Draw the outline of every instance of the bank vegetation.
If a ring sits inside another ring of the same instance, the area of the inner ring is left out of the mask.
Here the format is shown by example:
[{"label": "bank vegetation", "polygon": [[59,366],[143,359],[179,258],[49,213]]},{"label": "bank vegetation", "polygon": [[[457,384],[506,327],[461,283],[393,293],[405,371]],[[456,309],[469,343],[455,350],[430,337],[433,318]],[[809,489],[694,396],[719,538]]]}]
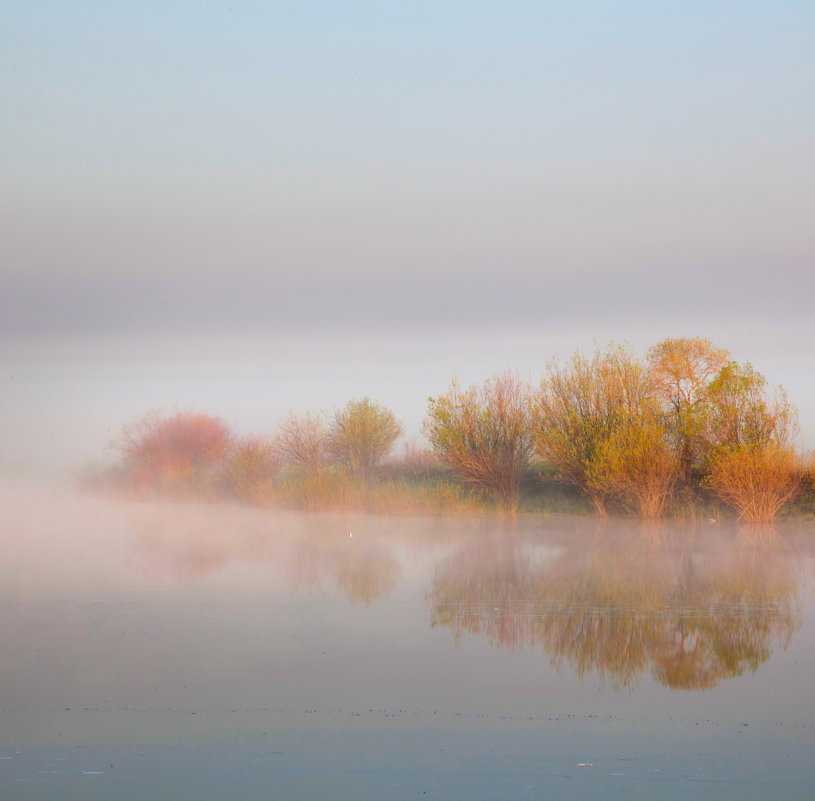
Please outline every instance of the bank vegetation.
[{"label": "bank vegetation", "polygon": [[238,437],[221,419],[198,411],[152,412],[125,426],[113,445],[120,458],[115,468],[95,473],[88,481],[142,497],[217,498],[306,509],[361,509],[385,513],[468,513],[534,511],[592,511],[601,517],[614,512],[652,519],[667,516],[716,518],[727,511],[751,523],[768,523],[791,502],[803,514],[815,513],[815,471],[812,458],[800,452],[796,411],[781,387],[773,387],[748,363],[738,363],[708,340],[683,338],[662,340],[641,359],[628,346],[616,345],[549,361],[537,385],[509,371],[466,388],[453,381],[446,391],[429,398],[422,431],[430,448],[403,445],[400,456],[393,453],[404,429],[393,412],[367,397],[352,400],[332,414],[316,411],[293,413],[269,433]]}]

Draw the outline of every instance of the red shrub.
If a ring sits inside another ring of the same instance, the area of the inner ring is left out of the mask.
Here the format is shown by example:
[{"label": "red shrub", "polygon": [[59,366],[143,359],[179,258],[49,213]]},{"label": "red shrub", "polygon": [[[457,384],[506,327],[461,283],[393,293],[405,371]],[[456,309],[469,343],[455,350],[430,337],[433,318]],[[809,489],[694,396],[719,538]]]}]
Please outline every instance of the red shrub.
[{"label": "red shrub", "polygon": [[140,490],[193,492],[208,489],[215,476],[215,469],[223,460],[229,448],[232,437],[226,424],[218,418],[199,412],[178,412],[168,417],[152,412],[124,427],[121,438],[113,445],[124,453],[124,468],[132,486]]}]

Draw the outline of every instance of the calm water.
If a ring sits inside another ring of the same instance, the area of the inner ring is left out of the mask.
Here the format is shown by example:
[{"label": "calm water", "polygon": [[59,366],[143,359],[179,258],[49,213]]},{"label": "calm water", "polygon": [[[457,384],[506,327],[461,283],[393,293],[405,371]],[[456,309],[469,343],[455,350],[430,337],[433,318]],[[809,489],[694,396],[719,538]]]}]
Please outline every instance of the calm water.
[{"label": "calm water", "polygon": [[0,670],[0,797],[7,799],[515,799],[672,798],[809,799],[815,796],[815,607],[812,594],[815,527],[789,526],[759,533],[716,524],[685,530],[561,517],[521,519],[514,527],[495,521],[283,513],[229,507],[116,502],[6,483],[1,489],[0,622],[4,646]]}]

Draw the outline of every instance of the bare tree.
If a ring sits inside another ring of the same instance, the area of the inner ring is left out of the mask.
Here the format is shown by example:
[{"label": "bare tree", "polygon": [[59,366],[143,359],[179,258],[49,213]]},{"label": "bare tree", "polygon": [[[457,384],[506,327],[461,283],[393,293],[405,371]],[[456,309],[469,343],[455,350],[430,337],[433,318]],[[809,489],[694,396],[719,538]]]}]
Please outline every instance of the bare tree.
[{"label": "bare tree", "polygon": [[529,389],[514,373],[508,372],[489,379],[482,386],[461,390],[455,381],[445,395],[429,399],[428,415],[424,423],[424,431],[436,453],[465,481],[496,494],[505,508],[514,512],[519,504],[521,482],[531,454],[532,440],[530,428]]},{"label": "bare tree", "polygon": [[324,414],[308,412],[302,415],[292,414],[281,424],[276,439],[276,447],[286,465],[299,468],[310,474],[319,474],[329,461],[329,434]]}]

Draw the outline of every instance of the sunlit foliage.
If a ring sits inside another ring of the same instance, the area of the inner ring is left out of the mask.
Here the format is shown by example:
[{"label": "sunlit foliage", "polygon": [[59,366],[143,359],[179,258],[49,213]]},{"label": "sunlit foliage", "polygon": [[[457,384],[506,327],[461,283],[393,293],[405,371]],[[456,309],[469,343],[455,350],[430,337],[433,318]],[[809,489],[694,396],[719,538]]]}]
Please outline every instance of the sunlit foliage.
[{"label": "sunlit foliage", "polygon": [[795,496],[801,488],[801,477],[797,456],[793,450],[776,444],[757,445],[742,444],[719,451],[712,460],[707,479],[708,484],[720,499],[737,510],[741,518],[749,522],[760,523],[772,522],[781,507]]},{"label": "sunlit foliage", "polygon": [[773,390],[768,385],[765,377],[750,365],[730,361],[717,375],[711,383],[708,393],[708,428],[706,437],[711,449],[725,448],[743,445],[760,446],[771,444],[789,447],[797,433],[797,413],[782,389]]},{"label": "sunlit foliage", "polygon": [[588,483],[593,492],[607,494],[643,518],[650,519],[661,517],[670,501],[678,473],[678,462],[676,454],[669,445],[664,427],[655,411],[645,407],[641,413],[620,422],[608,438],[601,442],[589,468]]},{"label": "sunlit foliage", "polygon": [[353,476],[370,477],[377,465],[391,449],[395,441],[402,433],[402,426],[391,411],[366,398],[350,400],[342,409],[336,412],[329,432],[328,445],[331,456]]},{"label": "sunlit foliage", "polygon": [[505,509],[516,510],[520,499],[521,482],[531,454],[529,389],[513,373],[506,373],[488,380],[482,385],[463,390],[454,382],[446,394],[429,399],[429,406],[423,429],[436,453],[463,481],[495,494]]},{"label": "sunlit foliage", "polygon": [[[667,453],[659,441],[662,435],[659,421],[653,413],[645,368],[629,350],[621,346],[611,346],[604,351],[597,350],[590,359],[577,353],[564,365],[552,360],[538,392],[533,420],[534,446],[539,456],[557,469],[564,479],[574,484],[589,497],[598,512],[604,515],[609,497],[620,493],[629,501],[631,489],[639,483],[660,484],[660,494],[667,496],[673,483],[672,472],[666,469]],[[648,510],[649,516],[664,507],[665,500],[644,502],[644,497],[633,502],[634,506]],[[659,454],[660,462],[653,465],[657,475],[650,476],[649,454]]]},{"label": "sunlit foliage", "polygon": [[699,467],[704,450],[708,393],[712,380],[727,363],[729,356],[727,351],[716,347],[706,338],[668,338],[648,350],[647,362],[649,389],[654,398],[664,411],[667,427],[678,456],[681,478],[686,485],[691,483],[694,469]]},{"label": "sunlit foliage", "polygon": [[[651,520],[670,512],[697,519],[719,500],[749,521],[768,521],[804,487],[800,510],[815,508],[815,471],[796,454],[797,414],[781,388],[773,389],[750,364],[727,361],[730,354],[702,338],[667,338],[651,348],[643,361],[626,346],[612,344],[588,357],[578,352],[567,361],[551,360],[536,392],[510,371],[463,390],[454,380],[447,392],[430,398],[423,429],[432,450],[409,447],[402,458],[383,462],[403,429],[391,411],[366,398],[352,400],[328,419],[321,413],[290,414],[273,437],[252,436],[237,441],[222,420],[200,412],[150,413],[126,426],[114,445],[124,454],[120,465],[86,473],[85,486],[187,496],[224,492],[248,502],[267,501],[306,509],[351,508],[388,511],[516,511],[541,503],[544,491],[563,499],[576,490],[602,516],[620,509]],[[522,487],[535,484],[541,489],[522,498]]]},{"label": "sunlit foliage", "polygon": [[748,364],[742,365],[732,362],[723,368],[711,384],[709,395],[707,484],[722,501],[736,509],[741,517],[750,522],[770,522],[779,509],[796,495],[801,486],[801,472],[798,458],[793,446],[797,430],[796,413],[781,389],[771,392],[764,377]]}]

